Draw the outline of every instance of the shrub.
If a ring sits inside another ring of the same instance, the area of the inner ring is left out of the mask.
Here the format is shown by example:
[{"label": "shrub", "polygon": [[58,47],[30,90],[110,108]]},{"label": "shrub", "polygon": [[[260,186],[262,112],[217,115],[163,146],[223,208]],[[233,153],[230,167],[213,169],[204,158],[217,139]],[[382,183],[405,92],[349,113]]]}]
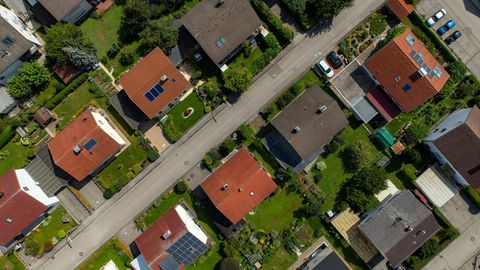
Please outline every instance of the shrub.
[{"label": "shrub", "polygon": [[336,152],[344,143],[343,135],[342,134],[344,133],[338,133],[332,140],[332,141],[325,146],[325,154],[328,155],[328,154]]},{"label": "shrub", "polygon": [[112,59],[120,52],[121,48],[119,44],[118,43],[114,43],[107,52],[107,56]]},{"label": "shrub", "polygon": [[404,33],[404,32],[406,28],[405,26],[396,26],[398,27],[390,28],[388,31],[386,37],[382,40],[378,42],[377,47],[377,48],[381,48],[383,47],[390,42],[396,37]]},{"label": "shrub", "polygon": [[120,51],[120,57],[119,61],[121,65],[126,66],[133,64],[134,60],[134,52],[129,49],[125,48]]},{"label": "shrub", "polygon": [[348,145],[341,153],[341,157],[346,171],[353,172],[357,171],[361,169],[367,165],[372,157],[372,153],[371,152],[368,144],[364,141],[360,141],[354,144]]},{"label": "shrub", "polygon": [[314,181],[316,184],[320,183],[320,182],[323,178],[323,173],[320,171],[319,171],[315,173],[314,176]]},{"label": "shrub", "polygon": [[283,25],[282,21],[274,14],[270,10],[268,6],[263,1],[259,0],[254,0],[250,3],[252,3],[254,8],[257,12],[260,18],[266,23],[269,28],[279,39],[283,46],[287,45],[293,40],[294,36],[293,31]]},{"label": "shrub", "polygon": [[26,242],[25,240],[25,252],[26,254],[31,256],[35,256],[39,253],[40,249],[40,248],[39,244],[34,241],[30,239],[29,238]]},{"label": "shrub", "polygon": [[410,164],[406,165],[404,167],[399,173],[398,177],[404,180],[412,182],[416,180],[417,177],[416,177],[415,173],[416,169]]},{"label": "shrub", "polygon": [[206,107],[205,105],[204,112],[207,113],[208,113],[212,111],[212,107],[207,105]]},{"label": "shrub", "polygon": [[226,257],[221,260],[218,267],[218,270],[240,270],[240,265],[237,259],[232,257]]},{"label": "shrub", "polygon": [[185,182],[185,181],[182,180],[176,184],[174,188],[175,193],[179,194],[183,194],[189,191],[189,187],[188,186]]},{"label": "shrub", "polygon": [[168,126],[167,126],[163,128],[163,132],[165,136],[170,142],[174,143],[178,141],[181,137],[183,135],[178,132],[173,130]]},{"label": "shrub", "polygon": [[223,73],[224,88],[229,92],[240,93],[245,92],[249,87],[251,83],[253,75],[248,68],[239,66],[234,66],[236,67],[232,67]]},{"label": "shrub", "polygon": [[226,156],[234,150],[237,146],[237,145],[234,139],[230,137],[226,140],[224,142],[220,147],[220,151],[223,156]]},{"label": "shrub", "polygon": [[427,125],[422,121],[416,121],[409,127],[406,133],[410,142],[416,142],[421,140],[427,136],[428,134],[429,129]]},{"label": "shrub", "polygon": [[46,102],[45,107],[49,109],[53,109],[59,104],[71,93],[75,90],[82,84],[86,81],[89,75],[85,73],[84,73],[71,82],[70,84],[65,87],[59,92],[49,100]]},{"label": "shrub", "polygon": [[255,134],[255,130],[254,129],[251,125],[245,123],[241,125],[238,130],[238,140],[241,142],[243,142],[254,138]]},{"label": "shrub", "polygon": [[134,178],[135,178],[135,173],[132,171],[128,171],[126,175],[126,177],[130,180]]},{"label": "shrub", "polygon": [[202,71],[198,70],[197,70],[191,75],[190,82],[194,85],[201,79],[202,75]]},{"label": "shrub", "polygon": [[370,25],[369,29],[370,35],[372,35],[374,37],[382,33],[386,30],[387,24],[386,16],[385,15],[381,13],[379,13],[372,15],[372,17],[370,19]]},{"label": "shrub", "polygon": [[1,149],[6,145],[14,138],[16,133],[15,132],[14,127],[10,127],[10,126],[8,127],[0,133],[0,149]]},{"label": "shrub", "polygon": [[412,148],[407,148],[402,152],[401,156],[404,163],[416,163],[420,161],[421,159],[421,155],[419,152]]},{"label": "shrub", "polygon": [[112,186],[114,187],[110,187],[106,189],[105,190],[103,194],[103,196],[105,199],[109,199],[114,196],[113,195],[119,191],[119,188],[116,186]]},{"label": "shrub", "polygon": [[142,167],[141,164],[136,164],[131,168],[133,169],[133,173],[136,175],[137,175],[142,171]]},{"label": "shrub", "polygon": [[480,208],[480,196],[478,192],[471,186],[469,185],[465,185],[467,186],[463,186],[463,190],[468,196],[476,206]]},{"label": "shrub", "polygon": [[65,230],[62,229],[57,232],[57,237],[60,239],[62,239],[66,237],[67,236],[67,232],[66,234]]},{"label": "shrub", "polygon": [[54,246],[52,242],[50,241],[49,241],[44,244],[44,248],[43,248],[45,252],[50,252],[53,248]]},{"label": "shrub", "polygon": [[451,79],[456,83],[460,82],[465,78],[467,73],[467,69],[465,65],[460,61],[455,61],[447,66],[447,71],[449,72],[450,76]]},{"label": "shrub", "polygon": [[146,156],[147,154],[147,159],[149,162],[153,162],[159,158],[159,153],[157,151],[153,150],[148,150]]},{"label": "shrub", "polygon": [[466,79],[468,80],[463,80],[460,84],[458,88],[455,92],[455,97],[463,99],[467,97],[474,97],[479,91],[480,87],[476,84],[472,82],[473,81]]},{"label": "shrub", "polygon": [[435,254],[439,246],[438,240],[434,239],[436,238],[431,238],[431,239],[424,243],[422,247],[420,248],[418,252],[418,256],[422,259],[426,259],[430,257]]}]

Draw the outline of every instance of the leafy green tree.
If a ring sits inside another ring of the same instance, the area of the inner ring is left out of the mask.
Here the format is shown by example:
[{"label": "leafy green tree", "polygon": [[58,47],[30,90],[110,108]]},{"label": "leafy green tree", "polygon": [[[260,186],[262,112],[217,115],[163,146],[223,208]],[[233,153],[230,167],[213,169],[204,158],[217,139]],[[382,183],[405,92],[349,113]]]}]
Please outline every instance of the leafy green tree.
[{"label": "leafy green tree", "polygon": [[44,89],[47,85],[49,81],[50,77],[48,70],[44,67],[35,62],[31,62],[24,65],[19,71],[6,85],[7,88],[12,95],[13,96],[18,99],[28,98],[34,93]]},{"label": "leafy green tree", "polygon": [[151,10],[147,0],[127,0],[123,13],[121,20],[120,31],[119,30],[120,38],[123,42],[128,43],[138,39],[141,32],[148,26],[151,15]]},{"label": "leafy green tree", "polygon": [[243,142],[253,138],[255,135],[255,131],[253,127],[251,125],[243,123],[239,128],[238,137],[238,141]]},{"label": "leafy green tree", "polygon": [[309,217],[318,216],[322,214],[322,209],[323,205],[320,199],[319,199],[315,197],[311,197],[313,198],[309,198],[309,202],[308,203],[305,207],[305,214]]},{"label": "leafy green tree", "polygon": [[177,28],[171,25],[169,21],[163,19],[159,21],[154,21],[150,22],[146,28],[139,34],[142,39],[143,44],[148,51],[156,47],[160,47],[165,54],[170,54],[172,48],[176,46],[178,39],[179,34]]},{"label": "leafy green tree", "polygon": [[436,250],[438,249],[439,245],[438,241],[434,238],[433,238],[425,242],[425,243],[420,249],[418,252],[418,256],[423,259],[426,259],[435,254]]},{"label": "leafy green tree", "polygon": [[220,147],[220,152],[225,156],[226,156],[233,151],[236,147],[237,146],[235,140],[231,137],[224,141],[224,142]]},{"label": "leafy green tree", "polygon": [[185,182],[185,181],[182,180],[176,184],[174,188],[174,191],[178,194],[183,194],[189,191],[189,187],[188,186]]},{"label": "leafy green tree", "polygon": [[352,177],[348,183],[348,184],[353,186],[364,193],[368,195],[373,195],[387,188],[387,184],[385,180],[386,176],[385,177],[385,172],[383,169],[376,166],[369,166],[371,167],[366,167],[361,170]]},{"label": "leafy green tree", "polygon": [[58,23],[48,29],[44,39],[46,43],[45,48],[47,54],[47,58],[51,61],[56,62],[67,63],[68,61],[67,57],[64,52],[62,48],[69,47],[73,47],[84,51],[90,54],[95,55],[96,52],[92,42],[84,35],[80,28],[72,24],[68,23]]},{"label": "leafy green tree", "polygon": [[66,57],[67,61],[76,67],[79,68],[83,70],[93,70],[97,62],[97,59],[95,55],[84,50],[79,48],[71,47],[65,47],[61,49],[64,53]]},{"label": "leafy green tree", "polygon": [[421,159],[421,154],[417,151],[415,149],[408,147],[410,148],[406,148],[402,153],[401,156],[404,163],[409,163],[413,164],[419,162]]},{"label": "leafy green tree", "polygon": [[427,125],[422,121],[417,121],[411,124],[411,125],[406,132],[408,137],[412,142],[416,142],[421,140],[425,138],[428,134],[429,129]]},{"label": "leafy green tree", "polygon": [[345,169],[349,172],[354,172],[359,170],[366,166],[371,160],[372,155],[369,144],[364,141],[359,141],[354,144],[349,145],[341,152],[341,156]]},{"label": "leafy green tree", "polygon": [[237,259],[232,257],[226,257],[221,260],[218,266],[218,270],[240,270],[240,265]]},{"label": "leafy green tree", "polygon": [[252,75],[248,68],[244,67],[232,67],[223,73],[224,87],[227,90],[231,92],[241,93],[247,90],[251,83],[252,79]]},{"label": "leafy green tree", "polygon": [[219,92],[219,88],[218,83],[216,77],[209,77],[205,83],[199,86],[199,90],[209,97],[212,98],[216,97]]},{"label": "leafy green tree", "polygon": [[14,98],[19,99],[23,99],[31,96],[32,92],[32,90],[26,82],[24,81],[22,77],[17,75],[10,79],[6,85],[7,88],[9,92]]},{"label": "leafy green tree", "polygon": [[449,73],[452,80],[457,83],[463,80],[465,77],[467,73],[467,69],[465,65],[460,61],[454,61],[456,62],[450,64],[447,66],[447,70]]},{"label": "leafy green tree", "polygon": [[376,204],[375,200],[377,199],[372,195],[367,196],[367,195],[360,190],[350,186],[345,186],[347,187],[343,189],[344,194],[341,195],[344,196],[345,200],[348,204],[352,210],[359,213],[367,211],[374,208]]},{"label": "leafy green tree", "polygon": [[313,0],[309,0],[309,4],[307,7],[313,14],[313,15],[317,16],[321,18],[328,18],[337,16],[341,11],[347,8],[352,6],[354,1],[352,0],[327,0],[321,1]]}]

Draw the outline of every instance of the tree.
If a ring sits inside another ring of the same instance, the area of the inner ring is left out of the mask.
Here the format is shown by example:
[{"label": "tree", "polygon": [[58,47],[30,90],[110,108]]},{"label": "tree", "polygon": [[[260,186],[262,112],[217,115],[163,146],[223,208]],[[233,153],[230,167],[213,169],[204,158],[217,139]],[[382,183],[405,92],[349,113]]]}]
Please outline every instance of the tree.
[{"label": "tree", "polygon": [[309,198],[309,202],[305,207],[305,212],[308,217],[319,216],[321,213],[322,215],[322,207],[323,205],[319,198],[313,197],[314,198]]},{"label": "tree", "polygon": [[221,260],[218,266],[218,270],[240,270],[240,265],[237,259],[236,259],[232,257],[226,257]]},{"label": "tree", "polygon": [[313,0],[309,0],[309,5],[307,5],[307,10],[309,10],[316,16],[320,17],[321,19],[333,17],[337,16],[344,9],[352,6],[354,1],[352,0],[327,0],[321,1]]},{"label": "tree", "polygon": [[235,141],[234,139],[230,137],[231,138],[226,139],[222,145],[220,147],[220,152],[224,155],[222,156],[226,156],[233,151],[236,147],[237,146]]},{"label": "tree", "polygon": [[306,10],[307,0],[282,0],[282,1],[291,12],[296,16],[297,16],[301,17],[305,15]]},{"label": "tree", "polygon": [[248,140],[253,138],[255,135],[255,131],[253,127],[251,125],[243,123],[239,128],[238,133],[238,139],[240,142],[244,142]]},{"label": "tree", "polygon": [[353,186],[367,195],[374,195],[379,192],[387,188],[387,184],[385,180],[385,172],[382,168],[375,166],[372,166],[364,168],[353,176],[347,184]]},{"label": "tree", "polygon": [[232,67],[223,73],[224,87],[228,91],[237,93],[241,93],[247,90],[251,84],[252,76],[251,72],[245,67]]},{"label": "tree", "polygon": [[182,180],[176,184],[174,188],[175,193],[179,194],[183,194],[189,191],[189,187],[188,186],[185,182],[185,181]]},{"label": "tree", "polygon": [[64,52],[62,48],[69,47],[73,47],[84,51],[90,54],[95,55],[95,49],[92,42],[88,39],[78,27],[72,24],[68,23],[58,23],[48,29],[44,39],[46,43],[45,48],[47,54],[47,58],[51,61],[56,62],[67,63],[68,61],[67,57]]},{"label": "tree", "polygon": [[375,200],[377,200],[372,196],[374,195],[367,196],[366,194],[352,186],[343,186],[345,187],[342,192],[343,192],[342,196],[344,196],[344,199],[348,204],[352,210],[358,213],[364,212],[374,208],[376,204]]},{"label": "tree", "polygon": [[417,121],[413,123],[412,123],[410,127],[408,129],[406,133],[408,137],[412,142],[416,142],[421,140],[427,136],[428,134],[429,129],[423,121]]},{"label": "tree", "polygon": [[349,145],[341,152],[341,156],[345,169],[350,172],[354,172],[359,170],[366,166],[370,161],[372,154],[370,150],[370,147],[367,142],[363,141],[359,141],[354,144]]},{"label": "tree", "polygon": [[433,238],[425,242],[425,243],[420,249],[418,252],[418,255],[421,259],[425,259],[435,254],[436,251],[439,245],[438,241],[434,238]]},{"label": "tree", "polygon": [[122,18],[121,17],[120,32],[120,38],[123,42],[128,43],[138,39],[140,33],[148,26],[151,15],[151,10],[147,0],[128,0],[125,5]]},{"label": "tree", "polygon": [[75,66],[76,67],[83,70],[93,70],[97,62],[97,59],[95,55],[90,53],[89,52],[79,48],[73,47],[66,47],[62,48],[62,52],[63,51],[68,62]]},{"label": "tree", "polygon": [[50,77],[48,70],[44,67],[35,62],[31,62],[24,65],[19,71],[6,85],[9,91],[15,98],[20,99],[28,98],[34,93],[44,89],[47,85],[49,81]]},{"label": "tree", "polygon": [[415,149],[408,147],[410,148],[406,148],[402,153],[401,156],[404,163],[409,163],[413,164],[419,162],[421,159],[421,154],[417,151]]},{"label": "tree", "polygon": [[470,97],[475,97],[475,96],[480,90],[480,86],[475,83],[474,83],[469,80],[465,80],[461,82],[458,88],[455,92],[455,97],[463,99],[463,98]]},{"label": "tree", "polygon": [[154,21],[150,22],[146,28],[139,34],[142,39],[143,44],[148,51],[156,47],[160,47],[165,54],[170,54],[172,48],[174,48],[177,44],[179,33],[177,28],[170,24],[170,22],[164,19],[158,21]]},{"label": "tree", "polygon": [[209,77],[206,82],[200,86],[199,87],[199,91],[203,93],[209,97],[212,98],[216,97],[219,91],[219,88],[218,83],[216,77]]},{"label": "tree", "polygon": [[455,62],[448,65],[447,68],[448,73],[449,71],[450,77],[455,83],[457,83],[463,80],[465,77],[467,73],[467,69],[465,65],[460,61],[455,61]]}]

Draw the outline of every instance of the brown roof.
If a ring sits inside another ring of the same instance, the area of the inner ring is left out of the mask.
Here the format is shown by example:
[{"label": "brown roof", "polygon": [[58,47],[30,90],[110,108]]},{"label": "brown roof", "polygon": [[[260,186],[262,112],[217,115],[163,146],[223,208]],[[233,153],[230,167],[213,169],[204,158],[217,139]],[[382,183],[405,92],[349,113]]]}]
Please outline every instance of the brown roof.
[{"label": "brown roof", "polygon": [[62,80],[65,85],[69,83],[78,76],[82,73],[82,70],[78,68],[73,65],[69,64],[56,63],[53,67],[53,70],[56,75]]},{"label": "brown roof", "polygon": [[55,118],[53,117],[55,117],[51,111],[43,107],[41,107],[41,108],[37,110],[33,116],[35,121],[39,124],[43,126],[49,122]]},{"label": "brown roof", "polygon": [[385,92],[379,85],[371,91],[367,93],[366,97],[387,122],[391,122],[401,111],[395,103]]},{"label": "brown roof", "polygon": [[465,179],[473,188],[480,188],[480,109],[475,105],[471,110],[465,122],[434,141],[434,144],[438,149],[453,166]]},{"label": "brown roof", "polygon": [[60,21],[67,15],[77,6],[82,2],[86,0],[38,0],[45,9],[58,21]]},{"label": "brown roof", "polygon": [[[40,215],[46,211],[48,207],[29,195],[21,189],[15,170],[11,169],[4,174],[0,176],[0,190],[3,194],[0,198],[0,245],[7,245],[18,235],[40,217]],[[7,221],[9,218],[11,222]]]},{"label": "brown roof", "polygon": [[[136,245],[143,256],[150,269],[159,269],[158,264],[169,255],[168,249],[183,236],[188,232],[187,228],[176,211],[174,207],[170,209],[162,216],[150,227],[135,240]],[[172,234],[166,239],[161,236],[168,231]]]},{"label": "brown roof", "polygon": [[[248,0],[224,0],[224,3],[220,5],[218,0],[204,0],[199,3],[181,18],[182,23],[191,34],[197,41],[208,56],[217,64],[221,63],[226,57],[240,45],[261,26],[261,22]],[[224,45],[220,46],[216,43],[223,37],[225,40]]]},{"label": "brown roof", "polygon": [[[157,47],[141,60],[129,71],[120,78],[120,84],[129,97],[149,118],[153,118],[171,102],[181,95],[185,91],[192,87],[185,78],[162,51],[161,49]],[[151,102],[145,95],[148,91],[158,84],[163,88],[163,92]],[[161,78],[166,74],[167,78],[166,82],[161,82]]]},{"label": "brown roof", "polygon": [[[403,34],[397,37],[377,52],[365,62],[366,67],[381,84],[384,89],[403,111],[407,112],[411,111],[441,91],[449,76],[446,71],[437,61],[420,40],[419,40],[408,27]],[[407,38],[414,40],[413,46],[407,42]],[[428,75],[422,76],[419,74],[425,70]],[[404,90],[401,88],[409,85],[411,89]],[[434,70],[438,70],[439,77],[434,74]],[[419,65],[423,63],[423,66]]]},{"label": "brown roof", "polygon": [[[77,180],[81,181],[96,170],[106,161],[116,153],[122,146],[116,141],[99,126],[93,116],[91,111],[86,110],[52,139],[47,143],[54,162],[58,166]],[[85,144],[92,139],[97,143],[89,150],[85,149]],[[75,146],[80,147],[81,151],[77,155],[74,151]]]},{"label": "brown roof", "polygon": [[401,20],[405,19],[409,14],[413,12],[414,8],[413,4],[408,3],[411,1],[403,0],[386,0],[386,4],[393,13]]},{"label": "brown roof", "polygon": [[418,200],[415,197],[409,190],[403,190],[392,198],[384,203],[379,208],[360,223],[359,229],[388,260],[396,269],[399,265],[419,248],[439,230],[439,226],[430,210]]},{"label": "brown roof", "polygon": [[[247,149],[242,148],[211,175],[200,185],[216,208],[233,224],[238,223],[249,212],[253,209],[271,194],[277,187],[277,186],[271,178],[250,154]],[[224,188],[225,184],[229,187]]]},{"label": "brown roof", "polygon": [[[337,102],[323,90],[317,86],[313,86],[307,90],[299,97],[290,104],[279,114],[271,121],[276,130],[286,139],[302,159],[307,159],[317,152],[330,142],[332,138],[342,130],[349,123]],[[326,106],[326,111],[319,112],[322,105]],[[299,132],[293,131],[297,127],[301,128]]]}]

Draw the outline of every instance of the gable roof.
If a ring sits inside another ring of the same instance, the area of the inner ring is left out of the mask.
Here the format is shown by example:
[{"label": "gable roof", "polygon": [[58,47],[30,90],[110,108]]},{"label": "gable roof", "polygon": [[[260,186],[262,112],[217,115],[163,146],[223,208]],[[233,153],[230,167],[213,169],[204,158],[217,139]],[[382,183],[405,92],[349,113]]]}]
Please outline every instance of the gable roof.
[{"label": "gable roof", "polygon": [[77,6],[81,3],[85,1],[86,0],[38,0],[43,7],[58,21],[60,21],[67,15]]},{"label": "gable roof", "polygon": [[[288,142],[302,159],[307,159],[324,147],[337,134],[349,123],[337,102],[318,86],[313,86],[307,90],[299,97],[290,104],[270,122],[273,126]],[[319,112],[322,105],[326,106],[326,111]],[[299,132],[293,131],[297,127],[301,128]]]},{"label": "gable roof", "polygon": [[[185,27],[197,41],[208,56],[217,64],[223,60],[233,51],[245,41],[255,30],[261,26],[261,22],[248,0],[224,0],[223,4],[219,4],[219,0],[204,0],[197,4],[185,15],[180,19]],[[222,37],[225,41],[223,45],[216,45]]]},{"label": "gable roof", "polygon": [[[106,161],[116,153],[125,143],[122,139],[115,139],[116,133],[112,134],[107,133],[100,125],[97,121],[101,121],[101,124],[108,125],[107,120],[97,113],[94,113],[87,109],[71,123],[47,143],[54,162],[58,166],[77,180],[81,181],[96,170]],[[86,145],[91,140],[95,140],[94,146],[87,150]],[[81,150],[77,155],[74,150],[77,145]]]},{"label": "gable roof", "polygon": [[13,107],[16,103],[16,102],[4,86],[0,86],[0,114],[5,113],[5,114],[9,112]]},{"label": "gable roof", "polygon": [[430,210],[413,196],[409,190],[403,190],[392,198],[384,203],[369,216],[360,223],[359,228],[360,230],[380,252],[383,256],[384,255],[395,268],[419,248],[434,234],[438,231],[439,226]]},{"label": "gable roof", "polygon": [[44,107],[40,107],[34,114],[33,117],[35,121],[39,124],[43,126],[55,118],[54,114],[49,110]]},{"label": "gable roof", "polygon": [[0,192],[4,194],[0,196],[0,245],[8,245],[12,240],[35,221],[43,213],[48,209],[48,207],[26,193],[20,186],[15,170],[11,169],[4,174],[0,176]]},{"label": "gable roof", "polygon": [[[202,183],[201,187],[215,206],[232,224],[237,224],[249,212],[253,209],[271,194],[277,187],[275,183],[254,158],[250,154],[247,149],[243,148],[236,153]],[[224,188],[225,184],[229,187]]]},{"label": "gable roof", "polygon": [[473,188],[480,188],[480,109],[475,105],[470,111],[465,121],[450,131],[433,142],[438,149],[453,166],[465,179]]},{"label": "gable roof", "polygon": [[[130,70],[120,78],[120,84],[130,99],[150,118],[154,117],[170,103],[191,87],[189,82],[185,78],[162,51],[161,49],[157,47],[141,60]],[[156,85],[160,85],[163,90],[152,102],[144,95]],[[168,78],[165,82],[161,82],[161,79],[164,75]]]},{"label": "gable roof", "polygon": [[[447,71],[438,62],[419,39],[413,33],[408,27],[403,34],[395,38],[372,56],[366,60],[365,65],[372,74],[381,84],[383,88],[403,111],[409,112],[440,92],[443,86],[449,78]],[[412,89],[402,90],[408,85]],[[422,77],[421,72],[428,73]],[[436,75],[433,71],[438,71]]]},{"label": "gable roof", "polygon": [[409,14],[413,12],[414,8],[413,4],[407,2],[410,2],[406,0],[386,0],[386,4],[393,13],[401,20],[405,19]]}]

